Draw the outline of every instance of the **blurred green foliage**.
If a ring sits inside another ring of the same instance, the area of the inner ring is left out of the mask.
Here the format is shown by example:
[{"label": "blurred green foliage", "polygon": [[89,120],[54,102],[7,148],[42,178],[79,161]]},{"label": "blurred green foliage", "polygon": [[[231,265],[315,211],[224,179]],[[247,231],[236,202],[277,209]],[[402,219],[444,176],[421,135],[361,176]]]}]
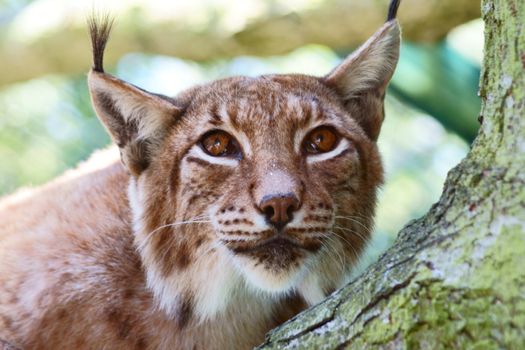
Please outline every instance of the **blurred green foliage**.
[{"label": "blurred green foliage", "polygon": [[11,86],[0,92],[0,164],[0,193],[8,193],[23,185],[37,185],[45,182],[89,156],[92,151],[109,143],[109,139],[102,126],[93,114],[84,77],[47,77]]},{"label": "blurred green foliage", "polygon": [[473,141],[477,133],[479,124],[476,117],[480,109],[480,100],[476,94],[479,80],[480,68],[474,65],[453,49],[445,41],[436,45],[425,45],[403,44],[400,61],[390,87],[395,94],[411,105],[423,110],[437,119],[448,129],[456,133],[469,142]]}]

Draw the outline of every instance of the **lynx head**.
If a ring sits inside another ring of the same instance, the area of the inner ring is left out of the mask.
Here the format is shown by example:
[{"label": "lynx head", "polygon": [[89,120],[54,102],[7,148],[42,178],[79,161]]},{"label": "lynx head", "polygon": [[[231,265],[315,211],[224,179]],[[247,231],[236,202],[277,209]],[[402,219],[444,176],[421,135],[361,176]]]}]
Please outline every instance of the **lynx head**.
[{"label": "lynx head", "polygon": [[129,197],[134,217],[135,241],[143,260],[149,284],[162,308],[184,324],[194,314],[204,319],[226,310],[234,298],[248,295],[273,300],[292,294],[302,295],[309,304],[317,302],[339,285],[351,269],[368,239],[372,225],[377,188],[382,182],[382,167],[376,143],[384,116],[383,105],[385,90],[398,60],[400,36],[399,24],[391,15],[388,21],[360,48],[324,77],[291,74],[230,78],[195,87],[172,98],[150,93],[103,72],[102,58],[110,27],[109,21],[91,22],[94,64],[89,76],[89,86],[95,110],[120,149],[122,161],[130,173]]}]

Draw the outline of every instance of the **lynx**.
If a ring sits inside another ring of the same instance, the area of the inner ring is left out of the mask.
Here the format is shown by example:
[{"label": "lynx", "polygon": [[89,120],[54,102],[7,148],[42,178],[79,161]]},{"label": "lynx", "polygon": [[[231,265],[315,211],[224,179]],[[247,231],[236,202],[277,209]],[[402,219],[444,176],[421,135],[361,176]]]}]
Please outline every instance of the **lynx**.
[{"label": "lynx", "polygon": [[392,1],[387,21],[367,42],[324,77],[291,74],[228,78],[189,89],[173,98],[151,93],[103,72],[103,56],[112,21],[93,19],[90,23],[94,64],[87,78],[94,109],[117,146],[114,150],[99,152],[75,170],[40,188],[20,191],[0,201],[0,344],[26,349],[249,349],[263,341],[265,333],[310,305],[317,304],[346,281],[366,243],[372,227],[377,188],[383,181],[382,165],[376,143],[384,117],[383,104],[385,91],[399,57],[400,31],[395,15],[400,1]]}]

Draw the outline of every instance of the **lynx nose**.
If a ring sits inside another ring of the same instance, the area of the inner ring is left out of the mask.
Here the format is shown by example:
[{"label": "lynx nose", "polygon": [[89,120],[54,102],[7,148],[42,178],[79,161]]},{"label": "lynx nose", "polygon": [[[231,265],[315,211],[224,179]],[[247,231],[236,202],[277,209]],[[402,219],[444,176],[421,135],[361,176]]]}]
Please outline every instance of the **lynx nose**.
[{"label": "lynx nose", "polygon": [[297,211],[299,207],[299,201],[295,195],[291,193],[287,194],[281,195],[270,195],[263,198],[259,206],[265,215],[266,216],[266,220],[278,230],[280,230],[293,219],[293,212]]}]

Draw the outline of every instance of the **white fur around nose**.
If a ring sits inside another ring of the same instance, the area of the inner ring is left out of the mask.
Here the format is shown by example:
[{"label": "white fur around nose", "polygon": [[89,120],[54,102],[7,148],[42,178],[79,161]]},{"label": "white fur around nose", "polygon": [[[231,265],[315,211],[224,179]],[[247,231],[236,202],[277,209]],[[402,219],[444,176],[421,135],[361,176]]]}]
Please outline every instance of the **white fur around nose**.
[{"label": "white fur around nose", "polygon": [[270,164],[270,165],[262,175],[259,185],[256,191],[256,195],[259,202],[267,195],[273,195],[293,193],[296,194],[298,185],[297,181],[288,173],[276,167],[274,164]]}]

